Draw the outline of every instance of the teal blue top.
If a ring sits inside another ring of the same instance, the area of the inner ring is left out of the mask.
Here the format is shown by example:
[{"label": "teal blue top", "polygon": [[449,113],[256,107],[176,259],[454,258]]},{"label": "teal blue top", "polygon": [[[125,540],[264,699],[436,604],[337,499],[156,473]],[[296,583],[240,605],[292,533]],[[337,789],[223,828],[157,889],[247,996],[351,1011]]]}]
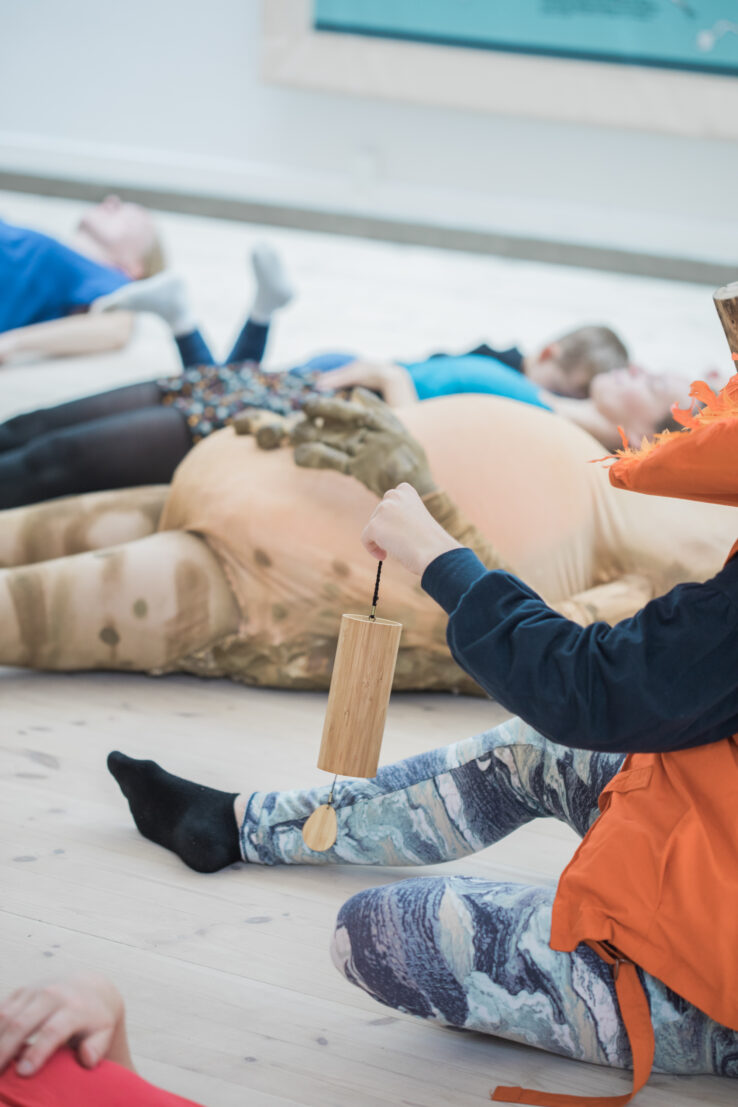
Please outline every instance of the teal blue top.
[{"label": "teal blue top", "polygon": [[540,389],[519,372],[493,357],[468,354],[457,356],[436,356],[424,361],[403,364],[410,374],[420,400],[441,396],[463,393],[480,393],[496,395],[551,410],[542,398]]}]

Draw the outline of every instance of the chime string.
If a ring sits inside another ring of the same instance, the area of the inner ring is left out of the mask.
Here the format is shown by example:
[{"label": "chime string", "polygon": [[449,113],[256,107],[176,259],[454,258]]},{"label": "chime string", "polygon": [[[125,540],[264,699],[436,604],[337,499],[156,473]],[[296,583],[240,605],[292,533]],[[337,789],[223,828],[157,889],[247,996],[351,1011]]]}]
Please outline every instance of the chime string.
[{"label": "chime string", "polygon": [[375,620],[376,614],[376,609],[378,602],[380,580],[383,562],[379,560],[378,565],[372,602],[370,616],[370,620]]}]

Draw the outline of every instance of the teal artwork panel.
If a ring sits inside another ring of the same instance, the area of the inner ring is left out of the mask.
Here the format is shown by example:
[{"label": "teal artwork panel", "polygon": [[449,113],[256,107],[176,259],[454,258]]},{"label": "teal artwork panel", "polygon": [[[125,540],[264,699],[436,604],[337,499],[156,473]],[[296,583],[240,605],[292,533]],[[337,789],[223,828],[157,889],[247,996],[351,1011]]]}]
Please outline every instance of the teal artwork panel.
[{"label": "teal artwork panel", "polygon": [[738,75],[738,2],[734,0],[314,0],[315,29],[521,53],[549,55],[616,63],[687,69],[733,76]]}]

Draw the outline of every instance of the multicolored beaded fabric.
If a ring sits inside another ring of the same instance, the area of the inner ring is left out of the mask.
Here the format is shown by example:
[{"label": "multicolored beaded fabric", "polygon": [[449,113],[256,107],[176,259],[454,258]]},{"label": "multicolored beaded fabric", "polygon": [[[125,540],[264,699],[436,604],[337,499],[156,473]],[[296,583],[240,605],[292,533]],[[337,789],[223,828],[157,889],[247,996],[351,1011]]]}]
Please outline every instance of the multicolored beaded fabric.
[{"label": "multicolored beaded fabric", "polygon": [[300,410],[309,399],[332,394],[316,391],[315,384],[321,374],[317,372],[286,371],[282,372],[266,372],[256,364],[247,362],[224,366],[199,366],[184,369],[180,375],[158,380],[157,384],[162,392],[162,403],[175,407],[184,415],[195,443],[230,423],[240,412],[249,407],[265,409],[284,416]]}]

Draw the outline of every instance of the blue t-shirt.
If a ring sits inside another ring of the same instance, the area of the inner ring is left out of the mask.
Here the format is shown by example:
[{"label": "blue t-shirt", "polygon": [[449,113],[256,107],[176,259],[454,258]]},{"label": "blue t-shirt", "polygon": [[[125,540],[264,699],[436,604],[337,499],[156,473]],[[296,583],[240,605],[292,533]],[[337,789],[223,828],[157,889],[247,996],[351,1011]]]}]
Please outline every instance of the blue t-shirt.
[{"label": "blue t-shirt", "polygon": [[12,225],[0,220],[0,332],[24,326],[61,318],[88,306],[94,300],[130,282],[130,278],[121,271],[98,263],[80,254],[45,234]]},{"label": "blue t-shirt", "polygon": [[421,362],[403,363],[412,378],[419,400],[462,393],[485,393],[504,397],[550,410],[541,397],[541,391],[521,373],[493,357],[470,354],[456,356],[439,355]]}]

